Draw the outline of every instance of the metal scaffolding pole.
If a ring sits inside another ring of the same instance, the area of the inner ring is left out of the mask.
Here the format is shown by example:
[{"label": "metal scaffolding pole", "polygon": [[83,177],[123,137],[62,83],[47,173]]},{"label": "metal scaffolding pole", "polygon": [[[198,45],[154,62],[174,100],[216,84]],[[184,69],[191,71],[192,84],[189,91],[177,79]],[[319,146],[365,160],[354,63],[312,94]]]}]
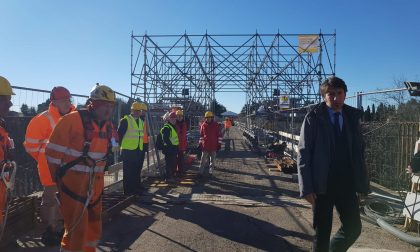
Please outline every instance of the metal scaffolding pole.
[{"label": "metal scaffolding pole", "polygon": [[[335,40],[336,34],[326,34],[322,33],[312,34],[256,34],[215,34],[193,35],[185,33],[180,35],[131,35],[131,94],[133,98],[141,97],[150,104],[182,105],[186,113],[196,110],[214,109],[216,92],[235,92],[246,93],[247,112],[255,113],[255,105],[274,106],[279,105],[279,96],[289,96],[291,108],[304,106],[320,101],[319,85],[326,76],[335,75],[336,45]],[[316,38],[317,46],[314,51],[299,47],[301,38],[312,36]]]}]

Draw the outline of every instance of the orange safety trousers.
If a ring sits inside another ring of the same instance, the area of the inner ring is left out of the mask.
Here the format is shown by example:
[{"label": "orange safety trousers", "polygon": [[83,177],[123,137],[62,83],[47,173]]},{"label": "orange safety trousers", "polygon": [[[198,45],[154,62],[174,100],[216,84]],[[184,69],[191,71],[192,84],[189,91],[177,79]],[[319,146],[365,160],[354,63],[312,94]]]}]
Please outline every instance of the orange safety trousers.
[{"label": "orange safety trousers", "polygon": [[[82,123],[81,111],[76,111],[63,116],[54,129],[45,150],[48,165],[52,178],[55,178],[59,194],[60,208],[64,221],[65,233],[61,243],[62,251],[94,251],[101,235],[102,227],[101,218],[102,210],[101,197],[104,186],[104,171],[106,163],[105,158],[108,150],[109,142],[112,131],[112,124],[108,123],[102,124],[101,129],[94,121]],[[96,161],[95,168],[91,167],[88,163],[80,162],[71,167],[63,174],[59,172],[65,165],[83,155],[86,141],[84,131],[89,127],[93,126],[87,133],[92,137],[90,143],[88,153],[84,153],[89,156],[92,161]],[[88,201],[88,205],[86,202],[90,191],[92,194]]]},{"label": "orange safety trousers", "polygon": [[89,186],[89,174],[84,172],[72,171],[70,169],[58,184],[59,193],[60,209],[63,216],[65,232],[61,243],[62,251],[87,251],[85,252],[95,251],[102,232],[102,222],[101,218],[102,210],[102,200],[101,198],[104,186],[104,173],[100,172],[94,173],[93,195],[87,207],[80,201],[75,199],[66,193],[60,183],[62,183],[74,193],[82,197],[87,197],[87,193]]}]

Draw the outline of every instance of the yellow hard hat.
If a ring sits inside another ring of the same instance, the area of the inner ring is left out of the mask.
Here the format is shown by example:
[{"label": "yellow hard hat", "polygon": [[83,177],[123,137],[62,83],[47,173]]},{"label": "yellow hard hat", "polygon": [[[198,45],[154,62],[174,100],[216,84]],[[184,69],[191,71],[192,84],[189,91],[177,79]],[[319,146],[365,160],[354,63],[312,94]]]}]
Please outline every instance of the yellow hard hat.
[{"label": "yellow hard hat", "polygon": [[105,85],[102,85],[98,83],[92,88],[90,95],[90,98],[93,100],[98,100],[111,102],[115,102],[116,100],[115,93],[112,89]]},{"label": "yellow hard hat", "polygon": [[183,116],[183,111],[181,110],[177,110],[176,113],[177,116]]},{"label": "yellow hard hat", "polygon": [[13,92],[10,82],[5,78],[1,76],[0,77],[0,95],[16,95]]},{"label": "yellow hard hat", "polygon": [[131,110],[137,110],[137,111],[141,110],[146,111],[147,109],[147,108],[146,104],[139,102],[135,101],[131,106]]},{"label": "yellow hard hat", "polygon": [[140,107],[140,103],[136,101],[134,102],[133,102],[131,106],[131,110],[141,110]]},{"label": "yellow hard hat", "polygon": [[205,118],[214,117],[213,113],[211,111],[207,111],[206,113],[205,111],[205,117],[204,115]]},{"label": "yellow hard hat", "polygon": [[140,103],[140,110],[147,111],[147,105],[144,103]]}]

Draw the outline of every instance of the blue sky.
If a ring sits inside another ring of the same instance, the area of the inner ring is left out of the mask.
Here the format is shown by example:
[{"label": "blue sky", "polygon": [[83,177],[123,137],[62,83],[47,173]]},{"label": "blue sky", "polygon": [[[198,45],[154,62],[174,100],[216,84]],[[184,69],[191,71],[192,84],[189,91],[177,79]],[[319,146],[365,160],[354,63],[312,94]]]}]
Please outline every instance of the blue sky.
[{"label": "blue sky", "polygon": [[[43,0],[34,1],[10,0],[0,0],[0,74],[10,80],[13,85],[47,89],[51,89],[55,84],[67,85],[72,93],[87,94],[95,82],[101,82],[125,94],[130,94],[130,35],[133,30],[135,34],[179,34],[183,33],[202,34],[207,30],[209,34],[251,34],[257,30],[261,33],[318,33],[320,29],[326,33],[337,32],[337,65],[336,74],[346,80],[349,87],[349,93],[392,87],[394,79],[403,77],[408,80],[420,80],[420,22],[418,18],[420,11],[420,1],[389,0],[317,1],[280,1],[210,0],[146,1],[87,1],[75,0],[71,1]],[[239,112],[244,103],[221,94],[218,99],[230,110]]]}]

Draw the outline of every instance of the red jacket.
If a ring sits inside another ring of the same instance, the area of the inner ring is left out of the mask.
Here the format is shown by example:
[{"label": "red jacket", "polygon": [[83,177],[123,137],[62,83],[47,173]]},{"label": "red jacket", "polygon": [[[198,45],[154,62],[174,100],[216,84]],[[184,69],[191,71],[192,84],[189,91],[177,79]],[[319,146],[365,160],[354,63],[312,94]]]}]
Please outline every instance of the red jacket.
[{"label": "red jacket", "polygon": [[175,127],[176,125],[176,130],[178,135],[179,143],[179,151],[185,151],[187,148],[187,138],[186,134],[187,130],[187,125],[184,119],[183,121],[177,121]]},{"label": "red jacket", "polygon": [[210,152],[217,151],[219,146],[220,145],[221,145],[222,138],[220,132],[220,125],[216,122],[214,121],[210,123],[205,122],[201,125],[200,132],[200,143],[202,146],[202,151]]}]

